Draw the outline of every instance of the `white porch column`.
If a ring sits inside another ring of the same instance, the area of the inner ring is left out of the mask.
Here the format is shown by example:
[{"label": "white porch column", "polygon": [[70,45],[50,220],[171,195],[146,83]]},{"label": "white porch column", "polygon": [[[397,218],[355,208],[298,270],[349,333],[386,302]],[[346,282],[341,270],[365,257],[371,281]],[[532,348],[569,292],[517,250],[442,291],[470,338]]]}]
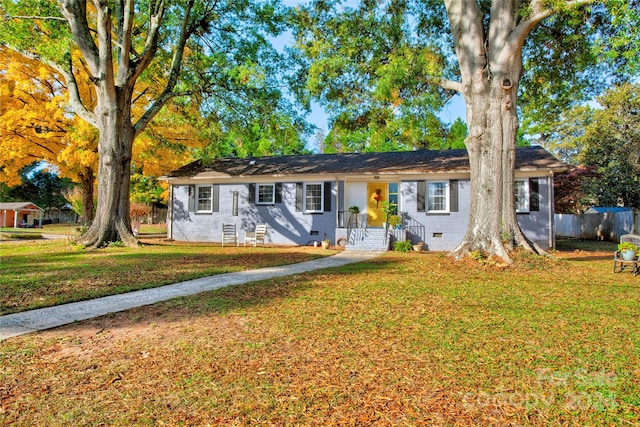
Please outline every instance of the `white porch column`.
[{"label": "white porch column", "polygon": [[339,228],[340,208],[341,205],[340,200],[340,184],[339,179],[340,178],[336,177],[335,186],[336,184],[336,207],[335,224],[335,228]]},{"label": "white porch column", "polygon": [[18,213],[20,213],[16,210],[14,210],[14,228],[18,228]]},{"label": "white porch column", "polygon": [[169,186],[169,194],[168,198],[169,202],[168,204],[167,219],[166,218],[167,226],[167,239],[172,241],[173,237],[173,219],[174,189],[172,183]]}]

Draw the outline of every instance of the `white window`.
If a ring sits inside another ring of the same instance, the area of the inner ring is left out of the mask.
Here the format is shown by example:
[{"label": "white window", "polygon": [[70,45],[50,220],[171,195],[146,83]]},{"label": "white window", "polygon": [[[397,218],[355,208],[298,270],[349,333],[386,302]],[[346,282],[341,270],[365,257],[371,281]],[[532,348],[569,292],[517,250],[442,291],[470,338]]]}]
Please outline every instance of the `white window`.
[{"label": "white window", "polygon": [[399,188],[398,183],[388,183],[388,201],[392,206],[392,210],[391,215],[398,215],[399,201]]},{"label": "white window", "polygon": [[446,180],[442,182],[428,182],[427,186],[428,190],[427,195],[427,212],[435,213],[440,212],[448,212],[449,184]]},{"label": "white window", "polygon": [[212,212],[213,200],[213,195],[212,186],[197,186],[196,194],[197,196],[197,207],[196,212]]},{"label": "white window", "polygon": [[256,204],[260,205],[275,204],[275,184],[257,184],[256,199]]},{"label": "white window", "polygon": [[528,180],[515,180],[515,198],[516,212],[529,212],[529,191]]},{"label": "white window", "polygon": [[322,183],[304,183],[304,212],[316,213],[324,211],[324,187]]}]

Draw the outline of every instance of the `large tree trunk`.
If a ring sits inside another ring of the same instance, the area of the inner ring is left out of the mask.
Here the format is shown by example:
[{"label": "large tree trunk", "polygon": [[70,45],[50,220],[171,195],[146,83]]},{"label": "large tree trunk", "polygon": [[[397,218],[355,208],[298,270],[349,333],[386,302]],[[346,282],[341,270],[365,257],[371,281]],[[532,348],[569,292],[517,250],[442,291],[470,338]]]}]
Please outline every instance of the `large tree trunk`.
[{"label": "large tree trunk", "polygon": [[95,177],[94,170],[89,167],[85,167],[83,172],[79,173],[79,177],[82,189],[82,217],[85,224],[89,223],[94,218],[94,185]]},{"label": "large tree trunk", "polygon": [[515,205],[515,176],[515,144],[518,120],[515,108],[515,95],[517,88],[508,74],[503,74],[503,78],[479,82],[477,90],[472,88],[467,96],[467,115],[470,133],[466,141],[470,163],[471,193],[471,203],[469,221],[467,231],[461,243],[454,251],[457,256],[463,256],[470,251],[479,250],[491,255],[496,255],[510,262],[508,250],[518,246],[541,253],[541,249],[531,243],[522,233],[517,220]]},{"label": "large tree trunk", "polygon": [[517,33],[518,13],[517,2],[492,2],[491,17],[488,28],[483,14],[475,1],[458,1],[448,0],[446,3],[458,58],[460,65],[463,94],[466,103],[469,132],[466,142],[470,162],[471,200],[469,223],[466,234],[454,253],[459,258],[471,251],[480,250],[490,255],[497,255],[507,262],[511,262],[508,250],[518,246],[534,251],[542,251],[525,237],[518,224],[515,207],[515,145],[518,122],[516,107],[518,83],[522,72],[521,52],[523,35]]},{"label": "large tree trunk", "polygon": [[87,232],[76,241],[84,246],[99,247],[109,242],[120,241],[127,246],[138,246],[138,241],[131,231],[129,192],[132,146],[134,133],[130,118],[130,91],[117,88],[113,97],[105,95],[100,99],[109,101],[98,105],[97,110],[100,120],[100,138],[98,146],[99,154],[98,181],[98,201],[95,218]]},{"label": "large tree trunk", "polygon": [[[90,8],[85,0],[60,0],[61,11],[67,20],[74,39],[84,59],[83,63],[96,89],[97,105],[93,111],[88,110],[80,97],[71,62],[58,68],[67,81],[70,104],[78,115],[99,130],[98,203],[94,220],[87,232],[76,241],[86,246],[99,247],[113,241],[121,241],[128,246],[138,246],[138,241],[132,232],[130,223],[129,194],[130,174],[133,142],[163,106],[172,96],[180,74],[182,59],[187,41],[197,27],[191,27],[191,12],[196,0],[189,0],[182,6],[184,12],[164,90],[154,99],[149,102],[146,110],[133,126],[131,112],[134,88],[137,80],[151,63],[156,55],[165,8],[165,1],[150,2],[146,36],[137,33],[138,28],[134,23],[136,16],[135,0],[113,2],[104,0],[93,1]],[[141,37],[145,39],[143,51],[137,53],[132,46]],[[115,35],[116,43],[111,39]]]}]

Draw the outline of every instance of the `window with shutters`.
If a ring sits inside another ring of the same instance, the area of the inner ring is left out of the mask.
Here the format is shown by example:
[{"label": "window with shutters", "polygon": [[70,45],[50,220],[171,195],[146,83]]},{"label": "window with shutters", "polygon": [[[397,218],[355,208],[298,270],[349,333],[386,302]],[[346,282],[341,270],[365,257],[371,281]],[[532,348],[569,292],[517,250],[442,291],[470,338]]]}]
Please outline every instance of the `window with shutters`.
[{"label": "window with shutters", "polygon": [[427,213],[445,213],[449,211],[449,205],[448,201],[449,197],[449,181],[443,181],[439,182],[427,182]]},{"label": "window with shutters", "polygon": [[321,183],[304,183],[304,211],[308,213],[320,213],[324,211],[324,185]]},{"label": "window with shutters", "polygon": [[275,203],[275,184],[257,184],[256,193],[256,204],[261,205],[270,205]]},{"label": "window with shutters", "polygon": [[213,187],[210,185],[206,186],[196,186],[196,199],[197,205],[196,212],[201,213],[207,213],[213,211]]},{"label": "window with shutters", "polygon": [[530,201],[529,193],[529,189],[528,180],[515,180],[515,196],[516,212],[529,212],[529,199]]}]

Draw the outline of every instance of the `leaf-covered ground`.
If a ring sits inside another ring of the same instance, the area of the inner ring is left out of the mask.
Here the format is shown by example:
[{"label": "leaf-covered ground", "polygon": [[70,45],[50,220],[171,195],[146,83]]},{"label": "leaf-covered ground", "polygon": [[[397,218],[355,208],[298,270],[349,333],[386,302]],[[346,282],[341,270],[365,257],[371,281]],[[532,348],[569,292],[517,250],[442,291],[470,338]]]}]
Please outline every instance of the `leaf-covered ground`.
[{"label": "leaf-covered ground", "polygon": [[135,249],[120,247],[110,247],[97,250],[89,250],[74,246],[63,240],[49,240],[25,242],[9,242],[0,244],[0,315],[64,303],[165,285],[196,278],[226,273],[305,261],[335,253],[307,247],[266,248],[215,246],[211,244],[173,243],[157,239],[143,239],[145,246]]},{"label": "leaf-covered ground", "polygon": [[504,268],[490,263],[455,262],[440,254],[388,254],[366,263],[229,288],[189,298],[179,299],[41,333],[10,339],[0,343],[0,424],[23,425],[380,425],[571,425],[638,425],[640,421],[640,278],[627,273],[612,274],[611,252],[574,251],[556,254],[564,260],[550,261],[522,256],[517,267]]}]

